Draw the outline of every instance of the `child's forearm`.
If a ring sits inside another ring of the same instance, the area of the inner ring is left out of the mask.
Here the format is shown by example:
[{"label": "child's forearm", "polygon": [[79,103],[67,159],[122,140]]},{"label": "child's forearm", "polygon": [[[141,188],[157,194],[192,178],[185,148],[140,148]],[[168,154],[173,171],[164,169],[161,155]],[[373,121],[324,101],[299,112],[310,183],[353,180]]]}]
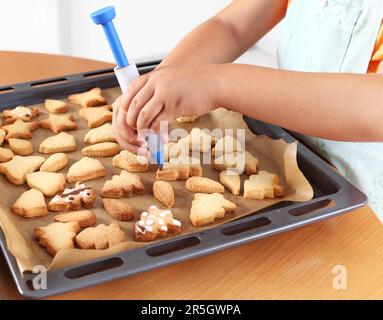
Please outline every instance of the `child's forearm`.
[{"label": "child's forearm", "polygon": [[250,1],[246,0],[235,0],[215,16],[202,24],[189,33],[170,53],[159,66],[196,63],[222,63],[231,62],[237,58],[261,38],[284,17],[287,5],[287,0],[279,0],[275,1],[265,0]]},{"label": "child's forearm", "polygon": [[247,115],[297,132],[328,139],[350,141],[383,141],[383,127],[381,123],[383,116],[383,77],[379,75],[369,75],[347,74],[290,72],[247,65],[225,64],[215,66],[215,77],[219,83],[216,96],[217,105],[232,109]]}]

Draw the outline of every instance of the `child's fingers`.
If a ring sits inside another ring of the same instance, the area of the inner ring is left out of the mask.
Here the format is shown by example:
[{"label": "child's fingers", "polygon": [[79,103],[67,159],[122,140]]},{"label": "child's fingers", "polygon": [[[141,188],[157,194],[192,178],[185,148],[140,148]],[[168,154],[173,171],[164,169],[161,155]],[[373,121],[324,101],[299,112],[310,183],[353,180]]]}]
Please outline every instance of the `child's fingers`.
[{"label": "child's fingers", "polygon": [[139,114],[144,106],[151,100],[154,94],[154,88],[152,88],[147,82],[146,84],[135,96],[132,100],[130,104],[127,112],[126,121],[132,128],[137,128],[137,121]]},{"label": "child's fingers", "polygon": [[131,144],[124,140],[119,133],[118,131],[116,134],[116,139],[120,146],[124,149],[128,150],[133,153],[142,155],[147,156],[148,156],[148,152],[142,147],[137,145]]},{"label": "child's fingers", "polygon": [[[168,129],[168,125],[169,117],[165,110],[164,110],[159,113],[151,123],[149,128],[156,132],[159,132],[161,135],[161,141],[165,143],[167,143],[169,139]],[[162,127],[161,126],[161,122],[163,122]],[[165,126],[164,122],[166,122]]]},{"label": "child's fingers", "polygon": [[149,73],[142,76],[141,76],[132,82],[129,87],[123,95],[121,103],[122,107],[125,111],[128,111],[130,105],[133,99],[140,90],[144,87],[147,82],[149,78]]},{"label": "child's fingers", "polygon": [[162,111],[163,107],[163,103],[156,99],[157,98],[152,98],[140,111],[137,118],[137,130],[138,132],[143,129],[150,128],[151,124],[158,114]]},{"label": "child's fingers", "polygon": [[120,137],[121,137],[127,142],[130,144],[139,145],[143,144],[142,143],[138,138],[137,133],[136,131],[126,124],[125,120],[126,116],[126,112],[121,108],[118,112],[116,121],[117,125],[117,131]]},{"label": "child's fingers", "polygon": [[113,115],[112,124],[112,128],[115,135],[118,131],[117,126],[117,121],[118,113],[120,108],[122,96],[119,96],[116,101],[112,104]]}]

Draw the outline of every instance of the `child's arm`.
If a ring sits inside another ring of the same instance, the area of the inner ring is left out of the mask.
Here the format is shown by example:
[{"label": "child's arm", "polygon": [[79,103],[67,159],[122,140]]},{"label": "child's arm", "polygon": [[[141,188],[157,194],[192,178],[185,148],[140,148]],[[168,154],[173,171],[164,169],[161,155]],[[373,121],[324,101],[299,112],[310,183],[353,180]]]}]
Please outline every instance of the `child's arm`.
[{"label": "child's arm", "polygon": [[313,73],[284,71],[247,65],[227,64],[213,67],[216,71],[216,78],[219,83],[216,87],[215,104],[229,108],[258,119],[298,132],[314,136],[333,140],[354,141],[383,141],[383,76],[378,74]]},{"label": "child's arm", "polygon": [[[247,0],[235,0],[218,14],[198,27],[185,37],[159,66],[157,70],[174,65],[230,62],[242,54],[281,20],[285,14],[288,0],[278,0],[274,1],[266,0],[251,1]],[[153,95],[151,91],[146,90],[140,91],[147,84],[154,73],[152,72],[138,78],[130,87],[124,95],[117,99],[113,106],[113,126],[118,142],[126,149],[136,152],[140,143],[135,131],[138,113],[150,101],[152,106],[155,101],[151,99]],[[151,112],[152,117],[157,115],[162,106],[154,106],[155,113]]]},{"label": "child's arm", "polygon": [[263,0],[252,1],[246,0],[235,0],[220,12],[196,28],[185,37],[169,54],[159,66],[163,66],[192,63],[220,63],[231,62],[237,58],[258,41],[280,21],[285,16],[288,0],[275,0],[277,1]]},{"label": "child's arm", "polygon": [[[217,107],[225,107],[247,115],[294,131],[327,139],[350,141],[383,141],[383,75],[375,74],[316,73],[286,71],[249,65],[233,64],[199,64],[201,65],[171,66],[154,71],[148,84],[141,90],[139,94],[155,96],[140,110],[136,111],[128,121],[138,120],[135,123],[138,130],[146,128],[159,129],[160,121],[171,121],[176,117],[195,114],[200,115],[210,111]],[[159,114],[156,110],[162,110]]]}]

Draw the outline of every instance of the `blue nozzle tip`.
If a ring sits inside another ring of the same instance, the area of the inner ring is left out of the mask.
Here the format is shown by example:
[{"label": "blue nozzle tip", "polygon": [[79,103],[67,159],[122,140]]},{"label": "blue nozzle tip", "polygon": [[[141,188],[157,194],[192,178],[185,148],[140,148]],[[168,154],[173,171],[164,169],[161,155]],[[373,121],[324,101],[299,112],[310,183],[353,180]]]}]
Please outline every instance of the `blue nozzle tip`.
[{"label": "blue nozzle tip", "polygon": [[156,152],[155,151],[155,155],[154,153],[153,156],[155,159],[158,165],[162,166],[163,165],[165,161],[164,156],[164,152],[162,147],[161,149]]},{"label": "blue nozzle tip", "polygon": [[112,20],[116,17],[116,12],[114,6],[109,6],[98,10],[91,14],[91,17],[94,23],[96,24],[100,24],[102,25]]}]

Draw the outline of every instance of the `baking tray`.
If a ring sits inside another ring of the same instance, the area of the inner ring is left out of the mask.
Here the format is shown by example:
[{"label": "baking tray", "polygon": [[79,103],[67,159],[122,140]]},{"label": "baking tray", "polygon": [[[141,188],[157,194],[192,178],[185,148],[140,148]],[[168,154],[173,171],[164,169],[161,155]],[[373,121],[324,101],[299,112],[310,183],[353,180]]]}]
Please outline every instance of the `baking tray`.
[{"label": "baking tray", "polygon": [[[298,143],[297,159],[299,167],[311,184],[314,191],[313,199],[304,203],[282,202],[237,220],[191,234],[150,244],[144,247],[51,271],[47,272],[47,289],[35,290],[32,285],[34,274],[30,272],[20,273],[16,261],[7,248],[3,233],[0,229],[0,246],[20,294],[29,298],[40,298],[70,291],[121,278],[167,265],[180,262],[259,239],[349,212],[366,204],[368,198],[326,162],[315,154],[301,143]],[[73,93],[85,91],[93,87],[110,88],[118,85],[112,68],[89,72],[0,87],[0,110],[22,104],[29,105],[43,102],[47,98],[63,98]],[[267,135],[272,138],[281,138],[288,142],[296,141],[293,135],[283,129],[244,116],[248,126],[253,133]],[[151,71],[160,61],[153,61],[137,65],[141,74]]]}]

